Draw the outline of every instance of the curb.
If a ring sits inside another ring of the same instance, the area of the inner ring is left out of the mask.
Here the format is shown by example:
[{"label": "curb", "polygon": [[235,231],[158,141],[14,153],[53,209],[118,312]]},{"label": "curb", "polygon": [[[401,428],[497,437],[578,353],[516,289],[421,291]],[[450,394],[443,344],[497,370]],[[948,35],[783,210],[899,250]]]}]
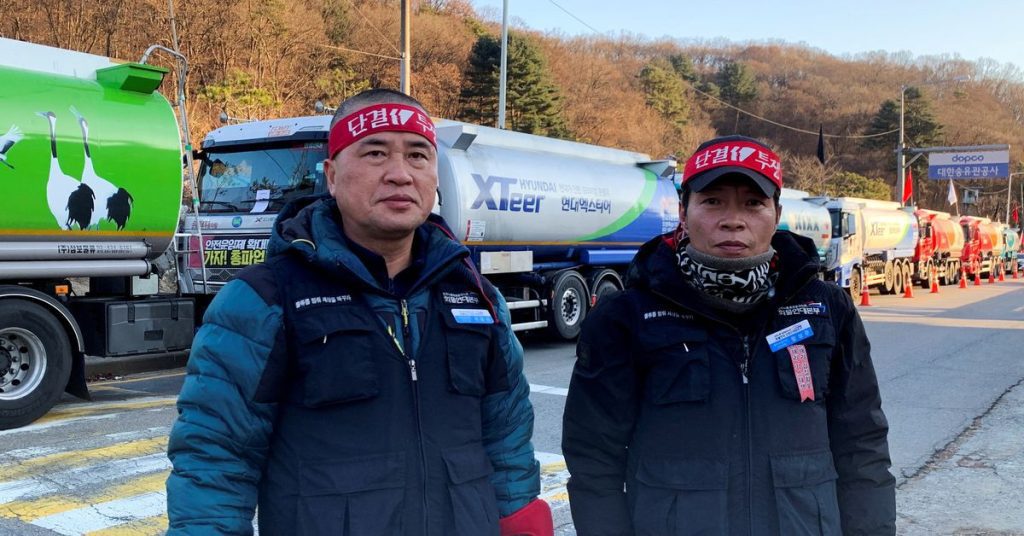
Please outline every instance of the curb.
[{"label": "curb", "polygon": [[139,373],[171,369],[184,367],[188,360],[189,350],[181,350],[183,351],[113,357],[85,356],[85,373],[87,380],[99,376],[122,376]]}]

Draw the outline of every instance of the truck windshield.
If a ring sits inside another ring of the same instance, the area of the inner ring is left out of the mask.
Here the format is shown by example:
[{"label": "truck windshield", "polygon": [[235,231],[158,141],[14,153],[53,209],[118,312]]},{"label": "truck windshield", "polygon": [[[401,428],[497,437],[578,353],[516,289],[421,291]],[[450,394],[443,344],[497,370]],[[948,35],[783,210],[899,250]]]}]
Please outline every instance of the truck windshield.
[{"label": "truck windshield", "polygon": [[242,212],[251,213],[278,212],[289,200],[313,193],[316,185],[322,182],[323,171],[322,163],[326,155],[326,144],[321,141],[271,145],[226,147],[221,150],[214,149],[205,152],[198,176],[201,199],[200,210],[206,212]]}]

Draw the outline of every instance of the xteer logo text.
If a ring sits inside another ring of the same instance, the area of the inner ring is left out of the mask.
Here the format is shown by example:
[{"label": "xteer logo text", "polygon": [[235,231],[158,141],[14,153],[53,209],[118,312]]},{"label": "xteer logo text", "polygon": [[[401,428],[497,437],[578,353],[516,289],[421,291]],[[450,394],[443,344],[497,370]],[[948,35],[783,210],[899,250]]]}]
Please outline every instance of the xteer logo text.
[{"label": "xteer logo text", "polygon": [[[480,192],[470,208],[477,209],[484,205],[489,210],[530,213],[536,213],[540,211],[542,200],[546,197],[543,195],[518,192],[511,192],[511,187],[519,182],[516,178],[492,176],[483,177],[479,174],[471,174]],[[496,198],[492,189],[497,183],[498,189]]]}]

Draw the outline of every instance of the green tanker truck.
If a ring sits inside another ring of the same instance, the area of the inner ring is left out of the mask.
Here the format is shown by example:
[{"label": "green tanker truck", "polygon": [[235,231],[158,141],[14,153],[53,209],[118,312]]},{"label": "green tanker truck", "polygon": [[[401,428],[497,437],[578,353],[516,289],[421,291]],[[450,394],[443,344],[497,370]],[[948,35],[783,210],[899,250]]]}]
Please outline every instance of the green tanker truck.
[{"label": "green tanker truck", "polygon": [[0,38],[0,183],[9,198],[0,214],[0,430],[21,426],[41,417],[65,391],[87,399],[83,356],[114,356],[187,349],[195,328],[194,300],[189,296],[157,294],[154,262],[174,240],[180,215],[183,181],[182,145],[177,118],[167,100],[157,90],[168,70],[140,63],[119,63],[107,58]]}]

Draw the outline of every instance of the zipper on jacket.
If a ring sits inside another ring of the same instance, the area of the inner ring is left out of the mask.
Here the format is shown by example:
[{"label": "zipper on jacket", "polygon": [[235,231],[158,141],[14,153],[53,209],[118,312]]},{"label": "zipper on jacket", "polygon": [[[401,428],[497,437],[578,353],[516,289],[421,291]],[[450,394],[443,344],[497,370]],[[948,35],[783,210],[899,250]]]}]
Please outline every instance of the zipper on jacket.
[{"label": "zipper on jacket", "polygon": [[[423,427],[418,388],[418,378],[416,361],[411,352],[407,353],[403,351],[402,355],[406,357],[410,372],[413,403],[416,419],[418,446],[420,458],[422,485],[422,508],[423,534],[428,534],[428,504],[427,500],[428,490],[427,482],[428,478],[426,455],[424,447]],[[400,299],[402,340],[404,348],[409,348],[411,337],[408,304],[405,299]],[[398,342],[396,337],[395,342]]]},{"label": "zipper on jacket", "polygon": [[747,503],[748,513],[748,530],[752,535],[754,526],[753,505],[753,480],[752,476],[753,468],[753,459],[752,420],[751,397],[749,379],[748,375],[751,358],[751,350],[749,336],[743,334],[742,339],[744,353],[743,360],[741,364],[741,373],[743,376],[743,388],[745,408],[745,413],[747,444],[747,485],[748,499]]},{"label": "zipper on jacket", "polygon": [[[407,301],[402,298],[401,303],[402,329],[403,346],[407,348],[411,339],[410,332],[408,308]],[[404,351],[402,355],[407,357],[407,362],[409,366],[411,379],[414,382],[418,381],[418,377],[415,358],[408,356]]]}]

